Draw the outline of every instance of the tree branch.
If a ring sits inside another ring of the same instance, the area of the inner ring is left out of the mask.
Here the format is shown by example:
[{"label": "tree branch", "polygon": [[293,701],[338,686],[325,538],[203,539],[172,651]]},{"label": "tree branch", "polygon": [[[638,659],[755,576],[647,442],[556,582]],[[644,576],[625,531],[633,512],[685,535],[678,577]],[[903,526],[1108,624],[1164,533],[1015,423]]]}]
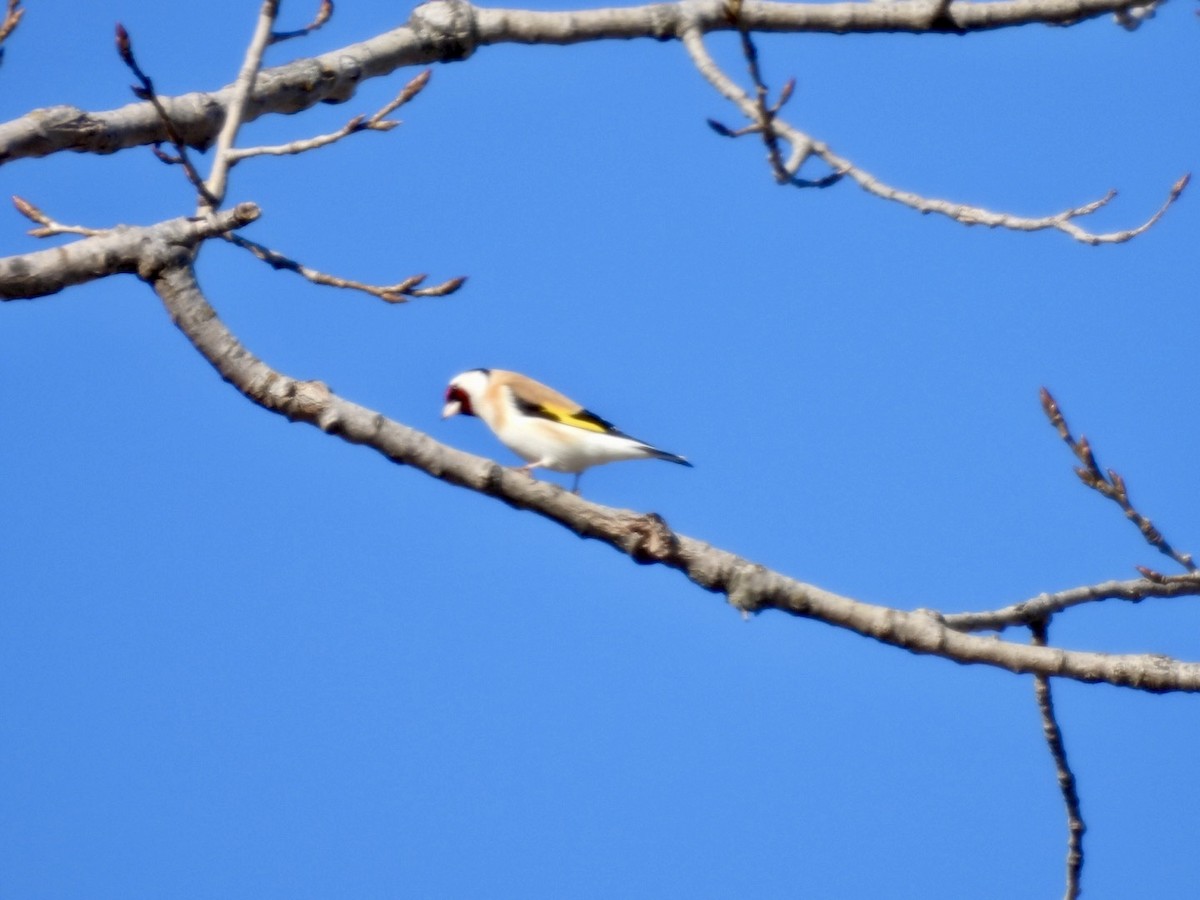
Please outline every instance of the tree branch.
[{"label": "tree branch", "polygon": [[117,51],[121,59],[139,81],[140,87],[133,87],[134,94],[145,100],[151,105],[176,153],[173,157],[162,152],[158,144],[153,145],[155,154],[164,163],[181,165],[187,178],[199,195],[215,207],[216,202],[190,159],[184,139],[180,135],[155,90],[152,80],[140,67],[133,52],[130,36],[122,24],[117,23],[115,30]]},{"label": "tree branch", "polygon": [[[924,214],[937,213],[965,225],[983,225],[1021,231],[1059,230],[1076,240],[1091,245],[1125,242],[1145,232],[1159,220],[1187,186],[1191,176],[1184,174],[1172,187],[1165,202],[1151,217],[1137,227],[1109,233],[1094,233],[1081,228],[1075,220],[1093,213],[1111,201],[1117,194],[1113,190],[1097,201],[1043,217],[1026,217],[924,196],[892,187],[777,116],[778,105],[771,111],[764,105],[765,88],[762,83],[753,44],[744,35],[743,46],[756,87],[754,99],[722,70],[707,51],[700,27],[685,27],[680,37],[697,70],[723,96],[735,104],[753,125],[740,131],[733,131],[709,119],[709,124],[723,136],[736,137],[752,133],[762,133],[767,144],[772,168],[777,181],[802,187],[827,186],[829,181],[810,182],[796,178],[802,165],[814,155],[831,168],[834,178],[849,177],[867,192],[882,199],[899,203]],[[779,137],[788,142],[792,151],[786,163],[782,163],[776,142]]]},{"label": "tree branch", "polygon": [[393,304],[402,303],[412,298],[448,296],[458,290],[467,280],[465,276],[456,277],[434,286],[420,287],[427,277],[423,274],[411,276],[395,284],[380,286],[342,278],[315,270],[263,245],[234,234],[226,233],[225,239],[250,253],[276,270],[284,270],[296,273],[315,284],[357,290]]},{"label": "tree branch", "polygon": [[41,226],[28,232],[32,237],[46,237],[70,234],[89,236],[96,236],[105,232],[101,229],[59,223],[30,202],[13,194],[12,200],[15,207],[19,213]]},{"label": "tree branch", "polygon": [[369,117],[362,115],[355,116],[338,131],[295,141],[280,145],[259,146],[247,148],[232,148],[225,154],[231,166],[245,159],[265,155],[295,155],[332,144],[348,136],[366,130],[389,131],[400,124],[399,120],[388,120],[387,116],[416,97],[428,83],[432,73],[427,68],[411,79],[392,100]]},{"label": "tree branch", "polygon": [[1116,599],[1136,603],[1149,598],[1169,598],[1200,595],[1200,572],[1181,575],[1110,582],[1078,587],[1060,592],[1047,593],[998,610],[949,614],[942,617],[945,624],[952,629],[965,632],[990,630],[999,631],[1015,626],[1026,626],[1069,608],[1087,603]]},{"label": "tree branch", "polygon": [[533,480],[495,462],[458,451],[381,414],[338,397],[319,381],[299,381],[276,371],[248,351],[222,323],[201,292],[189,263],[184,260],[155,272],[150,281],[178,326],[222,377],[258,405],[295,421],[306,422],[352,443],[369,446],[396,463],[416,468],[438,479],[494,497],[515,508],[533,511],[582,537],[600,540],[642,564],[661,564],[677,570],[705,590],[725,594],[734,607],[748,614],[773,609],[822,622],[919,654],[934,655],[960,663],[990,665],[1016,673],[1030,673],[1112,684],[1151,692],[1200,691],[1200,665],[1157,655],[1116,655],[1040,647],[965,634],[947,627],[937,614],[922,610],[911,612],[860,602],[792,579],[723,550],[672,531],[661,516],[605,507],[588,501],[550,483]]},{"label": "tree branch", "polygon": [[[1066,862],[1066,888],[1064,894],[1065,900],[1074,900],[1080,894],[1080,881],[1084,859],[1082,841],[1086,826],[1082,818],[1080,802],[1075,778],[1069,764],[1061,731],[1056,719],[1049,679],[1043,675],[1035,675],[1035,695],[1041,716],[1044,736],[1056,768],[1057,778],[1066,808],[1068,825],[1068,848]],[[1041,647],[1046,646],[1048,623],[1045,619],[1030,623],[1033,645]]]},{"label": "tree branch", "polygon": [[[246,123],[266,114],[293,114],[323,103],[349,100],[363,81],[387,75],[401,67],[467,59],[478,46],[512,43],[565,45],[603,40],[649,38],[661,40],[681,37],[684,27],[695,27],[702,33],[730,30],[720,0],[692,0],[635,7],[546,12],[477,8],[461,0],[437,0],[415,8],[407,24],[367,40],[314,57],[262,70],[242,118]],[[135,146],[167,142],[170,138],[154,109],[143,103],[93,114],[67,105],[37,110],[0,126],[0,164],[67,150],[105,154]],[[928,3],[779,3],[745,0],[740,17],[746,29],[757,32],[846,34],[892,32],[931,33]],[[1145,7],[1147,3],[1130,0],[999,0],[995,3],[957,0],[945,12],[957,31],[983,31],[1035,23],[1067,25]],[[236,84],[217,90],[161,99],[186,145],[205,150],[216,138],[235,95]]]},{"label": "tree branch", "polygon": [[120,273],[135,273],[145,279],[153,278],[158,270],[187,255],[203,241],[254,221],[261,214],[254,203],[244,203],[209,218],[177,218],[146,227],[116,225],[100,234],[62,246],[23,255],[0,258],[0,300],[32,299],[56,293],[69,286]]},{"label": "tree branch", "polygon": [[248,101],[260,70],[265,49],[272,39],[272,31],[278,12],[279,0],[263,0],[254,34],[249,45],[230,100],[217,140],[216,150],[209,177],[205,183],[197,213],[206,208],[215,209],[224,200],[229,171],[233,163],[229,155],[245,117]]},{"label": "tree branch", "polygon": [[1057,402],[1044,386],[1040,391],[1041,404],[1048,420],[1082,465],[1074,470],[1083,484],[1118,504],[1128,520],[1132,522],[1149,544],[1190,572],[1196,572],[1197,568],[1190,554],[1177,551],[1147,517],[1138,511],[1131,503],[1124,478],[1111,468],[1104,471],[1100,470],[1086,436],[1081,435],[1077,441],[1071,433]]}]

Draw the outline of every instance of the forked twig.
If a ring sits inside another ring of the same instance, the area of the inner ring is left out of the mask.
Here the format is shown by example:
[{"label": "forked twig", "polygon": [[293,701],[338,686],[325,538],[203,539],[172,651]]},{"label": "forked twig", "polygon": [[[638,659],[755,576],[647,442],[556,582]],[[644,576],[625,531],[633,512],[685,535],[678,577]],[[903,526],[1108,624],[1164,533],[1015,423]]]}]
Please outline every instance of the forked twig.
[{"label": "forked twig", "polygon": [[105,229],[95,229],[83,226],[67,225],[57,222],[31,203],[14,194],[11,199],[17,211],[29,219],[37,223],[43,227],[29,230],[28,234],[35,237],[46,237],[64,234],[74,234],[88,236],[95,236],[105,233]]},{"label": "forked twig", "polygon": [[141,69],[133,53],[130,36],[121,23],[116,24],[116,47],[120,58],[141,84],[132,87],[133,93],[140,99],[150,102],[163,124],[169,139],[176,152],[175,156],[167,156],[156,143],[154,147],[154,154],[164,162],[180,165],[189,181],[214,209],[218,204],[208,191],[203,179],[190,160],[185,143],[156,93],[151,78]]},{"label": "forked twig", "polygon": [[464,275],[430,287],[418,287],[428,277],[423,274],[411,276],[395,284],[383,286],[372,285],[349,279],[345,279],[315,270],[258,243],[232,233],[224,235],[226,240],[246,250],[275,269],[295,272],[315,284],[361,291],[393,304],[406,302],[410,299],[422,297],[447,296],[458,290],[467,280]]},{"label": "forked twig", "polygon": [[348,136],[365,130],[388,131],[400,124],[400,120],[391,120],[386,117],[411,100],[425,87],[431,76],[431,70],[425,70],[409,81],[393,100],[369,117],[362,115],[356,116],[336,132],[290,142],[286,144],[243,148],[231,148],[227,154],[231,166],[250,157],[266,155],[294,155],[332,144]]},{"label": "forked twig", "polygon": [[[1124,478],[1111,468],[1102,471],[1098,465],[1086,436],[1081,435],[1077,440],[1072,434],[1056,401],[1044,386],[1040,391],[1041,405],[1049,421],[1082,465],[1073,469],[1083,484],[1118,504],[1125,514],[1126,518],[1134,524],[1147,542],[1190,572],[1198,571],[1191,554],[1182,553],[1173,548],[1149,519],[1138,511],[1131,503]],[[1140,570],[1145,577],[1152,580],[1157,574],[1148,569]]]},{"label": "forked twig", "polygon": [[[790,79],[783,88],[777,101],[769,106],[767,102],[769,91],[764,82],[758,60],[758,53],[750,32],[741,19],[742,0],[726,0],[724,12],[727,19],[738,31],[744,56],[747,62],[749,74],[755,87],[754,105],[756,113],[753,130],[761,134],[768,152],[768,158],[777,183],[787,183],[795,173],[786,170],[779,144],[779,136],[773,126],[774,118],[792,96],[795,88],[795,78]],[[710,125],[717,126],[713,121],[709,120]],[[728,134],[735,137],[740,135],[733,133]]]},{"label": "forked twig", "polygon": [[[1066,861],[1066,887],[1064,893],[1065,900],[1074,900],[1079,896],[1081,874],[1084,861],[1082,841],[1086,828],[1082,815],[1075,777],[1069,765],[1061,731],[1056,720],[1049,678],[1044,675],[1034,675],[1035,695],[1041,716],[1044,736],[1055,764],[1058,783],[1066,806],[1068,829],[1068,847]],[[1043,619],[1030,623],[1030,627],[1033,645],[1041,647],[1047,646],[1048,621]]]}]

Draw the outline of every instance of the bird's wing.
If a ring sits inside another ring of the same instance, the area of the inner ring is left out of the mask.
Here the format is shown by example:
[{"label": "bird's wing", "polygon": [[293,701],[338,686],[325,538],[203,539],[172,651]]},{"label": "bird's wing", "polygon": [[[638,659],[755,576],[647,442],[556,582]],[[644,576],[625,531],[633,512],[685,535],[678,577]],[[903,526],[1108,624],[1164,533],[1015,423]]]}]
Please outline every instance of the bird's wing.
[{"label": "bird's wing", "polygon": [[514,402],[521,413],[557,422],[591,432],[618,435],[623,434],[606,420],[581,407],[571,408],[549,403],[540,403],[525,399],[514,393]]},{"label": "bird's wing", "polygon": [[584,408],[574,401],[558,392],[525,376],[510,372],[498,373],[493,371],[493,379],[499,374],[497,383],[508,388],[518,410],[523,414],[546,419],[587,431],[618,436],[625,436],[613,424]]}]

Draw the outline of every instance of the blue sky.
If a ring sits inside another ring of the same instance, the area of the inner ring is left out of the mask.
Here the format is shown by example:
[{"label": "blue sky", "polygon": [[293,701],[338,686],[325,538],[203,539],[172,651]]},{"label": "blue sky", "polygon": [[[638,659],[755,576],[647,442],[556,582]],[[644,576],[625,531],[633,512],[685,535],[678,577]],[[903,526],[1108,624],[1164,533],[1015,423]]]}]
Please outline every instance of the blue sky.
[{"label": "blue sky", "polygon": [[[770,613],[745,622],[719,598],[556,527],[250,406],[194,352],[145,285],[124,276],[0,309],[4,406],[0,626],[0,891],[7,897],[1056,897],[1063,882],[1065,819],[1027,678],[910,655],[831,628]],[[295,158],[249,161],[235,169],[229,201],[257,201],[265,214],[244,233],[312,266],[367,281],[471,276],[459,295],[396,307],[275,272],[229,246],[206,246],[197,271],[221,317],[264,360],[474,453],[516,462],[475,419],[438,420],[444,382],[476,365],[518,369],[554,385],[630,432],[694,460],[695,470],[642,462],[589,472],[583,494],[599,503],[659,512],[673,527],[839,593],[905,608],[988,609],[1052,590],[1132,575],[1136,563],[1170,570],[1111,506],[1081,487],[1036,401],[1043,383],[1176,546],[1200,550],[1194,485],[1198,199],[1188,193],[1153,231],[1125,246],[1088,248],[1061,236],[970,229],[870,198],[850,185],[808,193],[774,186],[757,143],[717,138],[703,120],[739,121],[675,45],[645,41],[560,48],[498,46],[436,71],[400,127]],[[799,80],[791,120],[896,187],[1036,216],[1121,190],[1093,224],[1115,230],[1142,222],[1197,159],[1195,6],[1173,1],[1133,35],[1108,22],[968,36],[773,36],[759,41],[768,81]],[[1196,699],[1056,683],[1059,714],[1085,806],[1087,897],[1180,896],[1197,884]],[[114,20],[126,23],[141,62],[164,93],[214,88],[231,81],[253,25],[252,4],[33,1],[0,66],[4,120],[56,102],[103,110],[129,103],[128,76],[111,47]],[[140,148],[108,157],[60,156],[4,166],[2,184],[67,223],[150,223],[193,210],[185,181]],[[1188,599],[1079,609],[1054,621],[1051,640],[1068,647],[1200,658],[1200,606]],[[389,100],[407,74],[367,84],[351,103],[250,125],[243,141],[269,143],[329,131]],[[343,2],[322,33],[271,49],[269,63],[337,48],[402,23],[407,9]],[[0,209],[4,255],[37,249],[23,218]],[[711,51],[741,78],[736,40],[720,36]],[[311,11],[289,2],[284,19],[297,26]]]}]

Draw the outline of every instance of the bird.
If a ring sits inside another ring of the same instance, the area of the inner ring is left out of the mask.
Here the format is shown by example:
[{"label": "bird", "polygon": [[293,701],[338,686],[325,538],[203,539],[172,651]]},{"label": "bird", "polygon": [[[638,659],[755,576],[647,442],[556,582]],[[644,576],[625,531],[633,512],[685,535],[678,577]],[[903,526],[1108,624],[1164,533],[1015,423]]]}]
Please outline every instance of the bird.
[{"label": "bird", "polygon": [[527,462],[517,470],[532,474],[533,469],[542,468],[576,475],[571,492],[578,494],[581,473],[590,467],[616,461],[640,459],[659,459],[690,467],[692,463],[683,457],[660,449],[622,432],[609,422],[553,389],[519,373],[497,369],[477,368],[455,375],[446,388],[442,419],[461,414],[481,418],[501,442]]}]

